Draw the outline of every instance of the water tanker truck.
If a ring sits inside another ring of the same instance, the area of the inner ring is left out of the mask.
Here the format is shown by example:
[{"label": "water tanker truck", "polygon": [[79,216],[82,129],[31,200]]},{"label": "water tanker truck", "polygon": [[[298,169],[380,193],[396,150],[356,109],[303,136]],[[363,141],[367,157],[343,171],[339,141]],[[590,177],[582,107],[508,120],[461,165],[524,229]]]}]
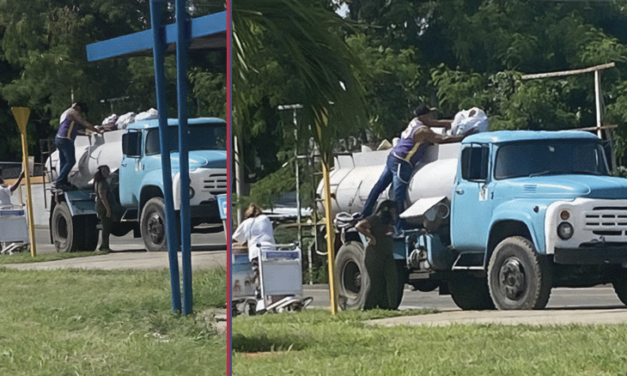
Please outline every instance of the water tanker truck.
[{"label": "water tanker truck", "polygon": [[[51,240],[59,252],[87,251],[94,250],[98,242],[98,219],[94,209],[95,197],[93,186],[93,176],[99,165],[108,165],[112,173],[111,188],[121,210],[119,221],[115,222],[112,229],[112,236],[123,236],[133,231],[135,237],[141,237],[148,251],[162,251],[167,249],[163,187],[158,120],[139,120],[124,129],[77,137],[75,145],[76,163],[69,176],[69,181],[77,189],[65,191],[52,190],[51,206],[49,219]],[[177,213],[180,209],[180,189],[190,189],[190,209],[192,226],[208,223],[221,223],[216,196],[227,192],[226,121],[216,118],[197,118],[188,120],[189,172],[191,186],[182,188],[180,184],[178,142],[178,120],[168,119],[173,183],[174,208]],[[47,169],[52,172],[52,179],[56,179],[59,160],[56,150],[46,162]]]},{"label": "water tanker truck", "polygon": [[[400,287],[407,283],[421,291],[439,290],[440,294],[449,294],[461,309],[541,309],[546,307],[552,287],[589,287],[601,284],[612,284],[619,299],[627,305],[627,179],[611,176],[600,139],[592,134],[580,131],[500,131],[475,134],[467,137],[461,143],[433,145],[415,169],[408,188],[406,209],[401,215],[412,227],[394,236],[394,250]],[[331,175],[332,215],[342,212],[358,213],[384,167],[388,151],[375,151],[338,157]],[[364,265],[365,239],[357,232],[349,230],[343,233],[336,258],[336,274],[341,305],[348,309],[362,307],[368,292],[368,278]],[[393,198],[389,189],[379,199]],[[401,288],[398,305],[403,297]]]}]

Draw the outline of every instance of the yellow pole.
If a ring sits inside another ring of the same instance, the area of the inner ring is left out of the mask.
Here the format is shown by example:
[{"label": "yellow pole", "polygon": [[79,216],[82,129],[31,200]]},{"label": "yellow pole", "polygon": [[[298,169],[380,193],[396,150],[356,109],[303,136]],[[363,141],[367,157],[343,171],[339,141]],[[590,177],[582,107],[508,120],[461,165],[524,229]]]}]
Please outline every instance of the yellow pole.
[{"label": "yellow pole", "polygon": [[30,180],[30,174],[28,162],[27,134],[26,127],[30,113],[30,109],[22,107],[13,107],[12,110],[14,116],[21,134],[23,157],[23,168],[26,177],[27,195],[28,220],[31,248],[31,253],[32,257],[36,257],[36,245],[34,221],[31,189]]},{"label": "yellow pole", "polygon": [[329,168],[328,164],[323,161],[322,163],[324,186],[324,201],[326,222],[327,244],[328,266],[329,281],[331,312],[335,316],[337,312],[337,293],[335,281],[335,265],[334,232],[331,215],[331,201],[330,178]]}]

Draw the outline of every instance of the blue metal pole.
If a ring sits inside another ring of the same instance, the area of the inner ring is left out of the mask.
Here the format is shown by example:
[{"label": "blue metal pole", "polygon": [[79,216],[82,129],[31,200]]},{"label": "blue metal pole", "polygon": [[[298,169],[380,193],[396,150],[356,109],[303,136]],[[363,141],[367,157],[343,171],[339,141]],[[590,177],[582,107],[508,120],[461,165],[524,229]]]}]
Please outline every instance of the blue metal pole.
[{"label": "blue metal pole", "polygon": [[166,222],[166,231],[170,271],[172,294],[172,305],[174,311],[181,311],[180,281],[177,252],[178,248],[176,230],[176,218],[174,210],[172,187],[172,174],[168,131],[164,63],[165,41],[165,35],[164,30],[161,26],[161,22],[162,8],[164,4],[164,0],[150,0],[151,21],[154,41],[153,53],[154,59],[158,115],[159,117],[159,124],[160,144],[164,191],[164,198]]},{"label": "blue metal pole", "polygon": [[187,134],[188,134],[187,101],[187,51],[189,43],[190,33],[188,14],[185,8],[186,0],[176,0],[176,7],[175,12],[178,38],[176,46],[177,70],[178,121],[179,125],[180,195],[181,236],[183,281],[183,315],[192,314],[193,303],[191,257],[191,230],[189,196],[189,164]]}]

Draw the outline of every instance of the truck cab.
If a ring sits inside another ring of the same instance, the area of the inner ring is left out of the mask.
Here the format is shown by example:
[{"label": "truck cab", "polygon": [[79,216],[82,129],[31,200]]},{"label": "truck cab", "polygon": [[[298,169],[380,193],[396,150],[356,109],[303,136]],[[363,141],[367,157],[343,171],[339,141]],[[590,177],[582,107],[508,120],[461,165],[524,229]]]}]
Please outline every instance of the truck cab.
[{"label": "truck cab", "polygon": [[[130,215],[139,218],[142,237],[148,250],[162,250],[166,246],[163,195],[163,186],[158,119],[131,123],[122,139],[123,157],[120,167],[120,204],[129,210]],[[216,196],[227,192],[226,150],[226,121],[216,118],[197,118],[188,120],[188,132],[190,191],[190,201],[192,225],[204,223],[221,223]],[[174,207],[176,211],[180,210],[180,167],[178,149],[178,120],[168,118],[168,139],[171,152],[171,166],[173,174],[173,187]]]},{"label": "truck cab", "polygon": [[[413,226],[395,237],[394,248],[401,284],[410,283],[417,289],[427,291],[440,287],[440,293],[450,293],[458,306],[464,309],[540,309],[547,305],[552,287],[587,287],[611,282],[622,303],[627,303],[627,179],[610,176],[601,139],[592,134],[579,131],[501,131],[476,134],[465,138],[459,146],[452,184],[425,195],[418,196],[414,193],[447,180],[433,175],[445,170],[451,159],[441,154],[416,166],[409,192],[410,201],[407,210],[401,215]],[[351,279],[342,273],[350,270],[340,248],[338,256],[339,289],[359,302],[355,289],[341,284]],[[354,238],[349,247],[353,254],[360,241]],[[434,150],[445,145],[434,145]]]}]

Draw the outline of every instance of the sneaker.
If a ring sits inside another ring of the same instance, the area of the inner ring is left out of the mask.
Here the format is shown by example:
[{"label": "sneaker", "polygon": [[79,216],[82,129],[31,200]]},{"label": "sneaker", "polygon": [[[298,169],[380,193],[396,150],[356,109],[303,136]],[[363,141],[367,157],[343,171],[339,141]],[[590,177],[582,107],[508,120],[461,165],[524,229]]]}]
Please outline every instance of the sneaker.
[{"label": "sneaker", "polygon": [[76,188],[72,185],[68,183],[64,183],[66,184],[61,184],[56,186],[55,188],[58,190],[65,191],[70,191],[75,189]]}]

